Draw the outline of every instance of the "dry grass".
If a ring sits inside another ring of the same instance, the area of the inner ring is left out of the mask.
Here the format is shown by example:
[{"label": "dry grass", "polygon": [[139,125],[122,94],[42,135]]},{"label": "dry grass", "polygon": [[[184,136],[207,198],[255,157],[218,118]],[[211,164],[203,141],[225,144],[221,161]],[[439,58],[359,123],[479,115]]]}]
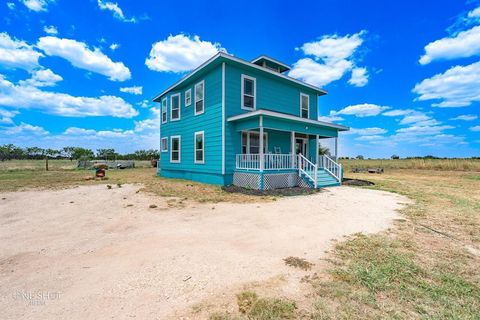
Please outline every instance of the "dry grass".
[{"label": "dry grass", "polygon": [[[93,176],[94,172],[90,170],[70,170],[60,169],[55,169],[48,171],[38,170],[27,170],[15,168],[11,170],[0,170],[0,192],[16,191],[24,189],[34,188],[49,189],[62,188],[81,185],[100,184],[108,184],[110,185],[130,183],[139,183],[144,184],[145,188],[141,191],[151,192],[158,196],[173,197],[179,198],[183,201],[208,202],[222,202],[226,201],[239,203],[257,201],[268,201],[274,199],[272,196],[258,196],[232,193],[224,191],[218,186],[208,185],[185,180],[160,178],[156,174],[156,168],[141,168],[118,170],[108,170],[107,173],[108,180],[104,181],[88,180],[84,178]],[[10,163],[15,166],[15,162]]]},{"label": "dry grass", "polygon": [[[45,160],[11,160],[7,161],[0,161],[0,171],[5,170],[38,170],[40,171],[45,170]],[[48,163],[50,170],[72,170],[77,168],[77,161],[51,159]],[[146,168],[151,167],[150,161],[135,161],[135,166],[138,168]]]},{"label": "dry grass", "polygon": [[292,267],[299,268],[306,271],[311,269],[312,268],[314,264],[302,258],[300,258],[291,256],[284,259],[285,264]]},{"label": "dry grass", "polygon": [[480,159],[397,159],[393,160],[389,159],[375,159],[371,160],[342,160],[340,161],[348,173],[353,168],[381,167],[385,169],[412,169],[435,170],[460,171],[480,171]]},{"label": "dry grass", "polygon": [[[401,212],[405,219],[399,219],[390,231],[375,235],[355,235],[336,245],[327,262],[327,268],[312,268],[307,279],[310,288],[302,301],[296,301],[299,308],[295,312],[295,318],[309,319],[479,319],[480,301],[480,192],[480,173],[425,170],[390,170],[383,174],[346,174],[350,178],[372,180],[376,184],[368,188],[385,190],[402,194],[415,201]],[[223,319],[236,319],[231,316]]]}]

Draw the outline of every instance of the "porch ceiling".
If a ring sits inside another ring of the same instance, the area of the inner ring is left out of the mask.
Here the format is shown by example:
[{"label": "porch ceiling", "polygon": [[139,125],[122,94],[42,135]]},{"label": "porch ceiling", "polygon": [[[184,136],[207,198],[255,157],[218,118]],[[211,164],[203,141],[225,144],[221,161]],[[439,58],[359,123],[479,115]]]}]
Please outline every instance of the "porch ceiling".
[{"label": "porch ceiling", "polygon": [[294,131],[300,133],[326,136],[329,137],[337,137],[339,131],[348,131],[349,127],[336,124],[313,120],[271,111],[267,110],[258,110],[231,117],[226,120],[229,122],[235,122],[237,131],[256,129],[260,127],[260,117],[262,117],[263,127],[265,128],[289,132]]}]

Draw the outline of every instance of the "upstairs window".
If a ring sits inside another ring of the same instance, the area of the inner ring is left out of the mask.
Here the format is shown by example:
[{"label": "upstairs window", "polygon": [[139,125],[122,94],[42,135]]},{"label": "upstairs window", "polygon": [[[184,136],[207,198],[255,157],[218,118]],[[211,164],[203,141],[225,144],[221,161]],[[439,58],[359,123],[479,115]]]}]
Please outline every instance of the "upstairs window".
[{"label": "upstairs window", "polygon": [[162,123],[166,123],[167,121],[167,98],[164,98],[162,101]]},{"label": "upstairs window", "polygon": [[195,133],[195,163],[202,164],[204,163],[204,131],[200,131]]},{"label": "upstairs window", "polygon": [[301,93],[300,96],[300,114],[302,118],[309,118],[309,95]]},{"label": "upstairs window", "polygon": [[163,137],[161,140],[161,152],[168,152],[168,137]]},{"label": "upstairs window", "polygon": [[171,121],[180,120],[180,95],[179,93],[171,96],[171,116],[170,114]]},{"label": "upstairs window", "polygon": [[245,75],[242,75],[241,92],[242,90],[241,103],[241,108],[243,109],[250,110],[254,110],[256,107],[256,79]]},{"label": "upstairs window", "polygon": [[175,163],[180,163],[181,161],[181,137],[179,136],[172,136],[171,138],[170,145],[171,143],[170,149],[171,147],[170,158],[170,162]]},{"label": "upstairs window", "polygon": [[191,104],[191,95],[192,91],[193,90],[189,89],[185,92],[185,106],[190,106]]},{"label": "upstairs window", "polygon": [[195,115],[198,115],[204,113],[204,81],[201,82],[196,84],[195,87]]}]

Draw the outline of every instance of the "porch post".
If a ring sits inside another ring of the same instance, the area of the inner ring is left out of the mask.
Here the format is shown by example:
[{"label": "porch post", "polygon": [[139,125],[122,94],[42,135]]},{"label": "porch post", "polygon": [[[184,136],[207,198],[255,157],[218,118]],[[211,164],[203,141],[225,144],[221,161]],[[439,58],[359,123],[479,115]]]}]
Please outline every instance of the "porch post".
[{"label": "porch post", "polygon": [[291,133],[291,162],[292,168],[295,168],[295,159],[296,161],[295,154],[295,133],[293,130]]},{"label": "porch post", "polygon": [[319,161],[319,135],[316,135],[316,147],[315,149],[316,155],[315,159],[316,163],[315,163],[318,167]]},{"label": "porch post", "polygon": [[338,162],[338,137],[335,137],[335,162]]},{"label": "porch post", "polygon": [[263,117],[264,116],[260,115],[259,120],[259,136],[260,141],[259,145],[260,149],[259,151],[260,161],[260,171],[263,172],[264,168],[264,138]]}]

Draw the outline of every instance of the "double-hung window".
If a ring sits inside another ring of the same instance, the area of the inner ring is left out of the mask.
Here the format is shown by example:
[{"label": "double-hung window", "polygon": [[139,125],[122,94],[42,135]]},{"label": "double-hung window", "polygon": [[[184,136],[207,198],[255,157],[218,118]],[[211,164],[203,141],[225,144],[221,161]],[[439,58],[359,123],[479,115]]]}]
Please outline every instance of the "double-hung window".
[{"label": "double-hung window", "polygon": [[162,111],[162,116],[161,114],[162,119],[162,123],[166,123],[167,121],[167,98],[164,98],[162,101],[161,105]]},{"label": "double-hung window", "polygon": [[242,75],[241,78],[241,108],[243,109],[250,110],[254,110],[256,107],[256,79],[248,76],[246,75]]},{"label": "double-hung window", "polygon": [[309,95],[301,93],[300,96],[300,114],[302,118],[309,118]]},{"label": "double-hung window", "polygon": [[168,137],[164,137],[162,138],[161,139],[161,152],[168,152]]},{"label": "double-hung window", "polygon": [[195,148],[195,156],[195,163],[198,164],[202,164],[205,162],[204,157],[204,131],[199,131],[201,132],[195,132],[194,136],[195,142],[194,140]]},{"label": "double-hung window", "polygon": [[[260,146],[260,138],[259,140],[260,135],[258,132],[250,131],[245,131],[243,132],[242,133],[242,153],[245,154],[259,154]],[[268,148],[267,143],[268,139],[267,138],[267,133],[264,133],[263,140],[264,138],[264,153],[267,153]]]},{"label": "double-hung window", "polygon": [[171,96],[170,106],[171,110],[170,119],[171,121],[180,120],[181,115],[180,114],[180,93],[178,93]]},{"label": "double-hung window", "polygon": [[191,99],[192,89],[188,89],[185,93],[185,105],[186,107],[191,105]]},{"label": "double-hung window", "polygon": [[205,85],[203,80],[195,85],[195,107],[194,114],[197,115],[204,113],[204,93]]},{"label": "double-hung window", "polygon": [[179,136],[171,136],[170,145],[170,162],[175,163],[180,163],[181,161],[181,137]]}]

